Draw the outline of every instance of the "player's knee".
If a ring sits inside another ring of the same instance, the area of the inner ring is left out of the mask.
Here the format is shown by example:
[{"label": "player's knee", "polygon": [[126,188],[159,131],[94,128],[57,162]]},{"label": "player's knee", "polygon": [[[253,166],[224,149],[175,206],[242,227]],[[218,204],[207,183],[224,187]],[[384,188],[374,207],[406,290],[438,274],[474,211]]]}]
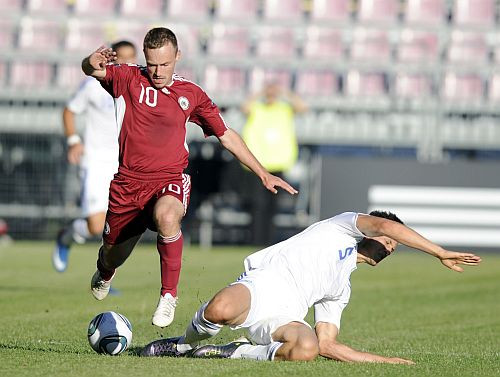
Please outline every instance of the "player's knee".
[{"label": "player's knee", "polygon": [[319,354],[319,346],[317,341],[311,338],[299,338],[296,344],[292,349],[290,353],[290,360],[305,361],[310,361],[315,359]]},{"label": "player's knee", "polygon": [[157,225],[160,232],[163,236],[169,236],[173,231],[178,229],[180,226],[181,217],[174,211],[168,211],[161,214],[157,219]]},{"label": "player's knee", "polygon": [[205,309],[204,314],[205,319],[213,323],[224,325],[231,321],[233,319],[232,316],[233,309],[232,308],[232,304],[226,300],[215,297],[215,298],[211,300]]}]

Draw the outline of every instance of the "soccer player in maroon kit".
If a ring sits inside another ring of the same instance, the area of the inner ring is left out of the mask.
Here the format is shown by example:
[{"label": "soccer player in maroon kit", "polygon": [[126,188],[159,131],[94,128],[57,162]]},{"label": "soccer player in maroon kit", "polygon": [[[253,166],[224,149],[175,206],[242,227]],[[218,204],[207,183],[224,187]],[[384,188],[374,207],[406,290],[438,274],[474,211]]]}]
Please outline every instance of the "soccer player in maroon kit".
[{"label": "soccer player in maroon kit", "polygon": [[153,324],[160,327],[168,326],[173,320],[177,299],[177,287],[180,275],[183,240],[180,224],[189,202],[190,177],[182,173],[188,164],[188,149],[186,141],[186,126],[188,121],[198,124],[207,136],[215,135],[224,147],[259,177],[266,188],[275,194],[277,186],[294,195],[298,192],[286,182],[266,171],[249,150],[239,135],[226,125],[217,107],[200,87],[174,73],[175,65],[180,57],[175,34],[167,28],[154,28],[147,33],[144,40],[145,67],[134,65],[112,65],[116,54],[109,48],[101,47],[82,61],[82,69],[86,75],[95,77],[114,98],[117,124],[119,128],[119,169],[111,184],[103,240],[97,262],[97,270],[91,281],[91,289],[95,299],[102,300],[107,296],[115,271],[128,257],[144,232],[148,228],[158,232],[157,247],[160,256],[162,289],[157,308],[152,319]]}]

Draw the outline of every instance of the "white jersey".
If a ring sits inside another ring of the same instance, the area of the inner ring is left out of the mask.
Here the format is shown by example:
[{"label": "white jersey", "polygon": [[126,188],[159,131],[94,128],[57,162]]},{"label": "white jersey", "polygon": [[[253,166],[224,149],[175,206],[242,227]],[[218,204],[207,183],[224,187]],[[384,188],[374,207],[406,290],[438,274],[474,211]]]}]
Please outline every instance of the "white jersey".
[{"label": "white jersey", "polygon": [[312,225],[302,232],[282,242],[257,252],[247,257],[244,262],[246,271],[257,269],[271,270],[276,274],[288,281],[290,289],[296,292],[296,296],[299,300],[306,313],[308,308],[314,305],[315,313],[315,321],[330,322],[336,324],[340,329],[340,316],[350,297],[350,274],[356,269],[357,251],[357,244],[364,236],[356,226],[358,214],[353,212],[347,212]]},{"label": "white jersey", "polygon": [[67,104],[68,109],[74,113],[79,114],[86,113],[84,141],[85,150],[82,165],[85,167],[93,163],[107,162],[111,163],[116,162],[116,171],[118,164],[118,131],[116,123],[113,98],[105,91],[97,80],[91,77],[87,77],[81,84],[78,90]]}]

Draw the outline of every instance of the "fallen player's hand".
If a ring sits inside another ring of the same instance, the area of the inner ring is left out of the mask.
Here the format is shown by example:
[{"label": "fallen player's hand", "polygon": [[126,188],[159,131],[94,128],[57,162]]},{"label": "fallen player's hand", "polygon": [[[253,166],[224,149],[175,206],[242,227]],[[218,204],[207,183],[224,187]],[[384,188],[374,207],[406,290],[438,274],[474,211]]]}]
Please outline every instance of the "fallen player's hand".
[{"label": "fallen player's hand", "polygon": [[465,265],[474,266],[478,265],[481,261],[480,257],[472,253],[455,252],[447,250],[443,250],[438,256],[442,264],[447,267],[455,271],[459,272],[463,272],[463,268],[458,265]]},{"label": "fallen player's hand", "polygon": [[389,357],[391,358],[386,358],[386,362],[388,363],[395,364],[402,364],[413,365],[416,363],[411,360],[395,357]]},{"label": "fallen player's hand", "polygon": [[293,195],[298,193],[298,191],[285,181],[282,179],[278,177],[271,174],[267,174],[262,180],[264,186],[270,191],[276,195],[277,191],[275,187],[279,187],[285,190],[289,193]]}]

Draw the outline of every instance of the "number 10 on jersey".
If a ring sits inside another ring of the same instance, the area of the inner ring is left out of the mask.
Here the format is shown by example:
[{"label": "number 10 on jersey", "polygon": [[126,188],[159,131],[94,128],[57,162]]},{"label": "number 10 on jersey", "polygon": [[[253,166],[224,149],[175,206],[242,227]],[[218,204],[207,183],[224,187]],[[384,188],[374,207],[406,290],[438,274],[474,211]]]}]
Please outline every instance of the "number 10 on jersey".
[{"label": "number 10 on jersey", "polygon": [[139,103],[143,103],[144,99],[144,95],[146,97],[145,100],[146,105],[150,106],[151,107],[156,107],[157,103],[157,98],[158,94],[156,89],[152,87],[146,87],[145,89],[141,82],[141,93],[139,99]]}]

